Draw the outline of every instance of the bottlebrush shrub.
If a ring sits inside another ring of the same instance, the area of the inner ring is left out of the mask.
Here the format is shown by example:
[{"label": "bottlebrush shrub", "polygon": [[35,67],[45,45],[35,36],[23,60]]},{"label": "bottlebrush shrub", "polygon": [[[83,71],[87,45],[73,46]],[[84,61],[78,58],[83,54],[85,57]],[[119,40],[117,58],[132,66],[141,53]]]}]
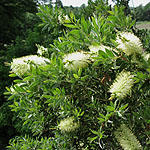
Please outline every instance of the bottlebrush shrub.
[{"label": "bottlebrush shrub", "polygon": [[[77,20],[73,14],[70,15],[70,21],[65,26],[69,28],[65,36],[61,37],[51,45],[54,52],[45,65],[35,65],[28,61],[31,68],[27,74],[22,74],[21,78],[16,79],[18,74],[14,71],[14,74],[10,74],[11,77],[16,77],[12,84],[13,90],[7,87],[8,92],[4,93],[10,95],[7,99],[11,102],[10,107],[21,121],[15,124],[22,122],[22,127],[29,129],[22,136],[26,134],[30,135],[30,139],[27,135],[20,143],[19,140],[10,141],[9,149],[15,149],[14,143],[19,145],[26,145],[30,148],[29,144],[24,139],[30,140],[31,137],[33,141],[39,140],[41,145],[44,144],[43,137],[47,137],[47,143],[49,138],[52,139],[49,146],[54,145],[51,149],[81,149],[96,150],[103,149],[108,150],[121,149],[121,146],[126,149],[123,142],[129,140],[130,146],[134,141],[127,137],[127,133],[123,130],[121,124],[125,124],[129,127],[131,127],[136,138],[141,144],[140,148],[149,149],[149,125],[150,121],[149,112],[149,108],[150,104],[149,100],[150,94],[149,86],[150,80],[150,63],[149,59],[145,59],[143,55],[135,54],[136,60],[127,53],[122,53],[122,51],[117,49],[117,35],[116,31],[119,25],[116,20],[118,9],[116,6],[114,12],[109,12],[110,16],[106,19],[104,16],[92,17],[88,20],[86,20],[81,16],[81,20]],[[132,32],[130,28],[134,24],[121,13],[124,20],[121,25],[122,28]],[[91,45],[97,47],[96,52],[93,57]],[[126,45],[131,43],[129,38]],[[123,138],[119,138],[120,133],[122,134]],[[131,41],[131,42],[136,48],[134,41]],[[138,65],[140,62],[141,66]]]}]

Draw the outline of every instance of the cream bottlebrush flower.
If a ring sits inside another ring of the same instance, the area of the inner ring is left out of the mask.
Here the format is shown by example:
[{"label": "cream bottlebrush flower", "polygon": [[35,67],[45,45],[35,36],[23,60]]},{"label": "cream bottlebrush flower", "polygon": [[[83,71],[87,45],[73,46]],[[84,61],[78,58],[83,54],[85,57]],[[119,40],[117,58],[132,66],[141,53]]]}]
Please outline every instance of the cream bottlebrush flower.
[{"label": "cream bottlebrush flower", "polygon": [[74,118],[73,117],[69,117],[65,119],[60,121],[60,124],[58,125],[59,129],[63,132],[70,132],[74,131],[79,127],[79,123],[75,122],[74,123]]},{"label": "cream bottlebrush flower", "polygon": [[120,33],[117,37],[116,42],[119,44],[117,48],[121,50],[126,54],[129,56],[129,55],[138,54],[142,54],[143,48],[142,50],[142,45],[140,39],[133,34],[134,33],[127,32],[124,32]]},{"label": "cream bottlebrush flower", "polygon": [[70,20],[68,16],[69,15],[60,14],[58,17],[58,19],[61,24],[65,23],[65,21]]},{"label": "cream bottlebrush flower", "polygon": [[34,64],[35,65],[43,66],[46,65],[46,62],[50,62],[49,59],[42,57],[40,57],[36,55],[28,55],[30,56],[26,56],[18,58],[13,59],[13,61],[11,63],[11,68],[12,72],[16,73],[17,75],[21,77],[27,72],[30,70],[30,63]]},{"label": "cream bottlebrush flower", "polygon": [[125,124],[122,124],[114,133],[115,137],[124,150],[142,150],[142,146],[141,145],[134,134],[132,132]]},{"label": "cream bottlebrush flower", "polygon": [[65,21],[67,20],[70,20],[68,16],[69,15],[66,15],[64,16],[63,17]]},{"label": "cream bottlebrush flower", "polygon": [[42,56],[48,55],[48,48],[46,48],[38,44],[36,44],[36,45],[38,49],[37,54],[40,54],[38,55]]},{"label": "cream bottlebrush flower", "polygon": [[150,53],[143,53],[143,55],[142,55],[145,61],[148,61],[150,58]]},{"label": "cream bottlebrush flower", "polygon": [[111,50],[109,51],[113,51],[111,52],[115,55],[113,52],[114,51],[118,51],[114,49],[113,49],[110,47],[102,45],[96,46],[90,45],[92,46],[89,46],[91,57],[92,55],[91,59],[93,61],[95,60],[93,59],[92,58],[93,57],[97,57],[98,55],[99,50],[106,52],[106,49]]},{"label": "cream bottlebrush flower", "polygon": [[94,58],[93,60],[94,57],[98,57],[98,53],[100,49],[101,50],[105,52],[105,50],[106,46],[102,45],[96,46],[92,45],[90,46],[89,46],[91,57],[91,61],[94,62]]},{"label": "cream bottlebrush flower", "polygon": [[130,72],[124,72],[124,71],[120,73],[117,77],[114,82],[111,86],[109,92],[111,92],[111,97],[108,99],[111,100],[114,98],[122,99],[124,98],[129,94],[130,94],[132,86],[134,85],[134,83],[133,76],[134,78],[133,74],[132,76]]},{"label": "cream bottlebrush flower", "polygon": [[68,69],[69,70],[77,70],[79,68],[83,68],[89,65],[87,64],[90,63],[90,56],[87,52],[79,51],[81,52],[76,52],[69,54],[65,55],[64,60],[63,58],[64,66],[64,67]]},{"label": "cream bottlebrush flower", "polygon": [[112,48],[102,45],[97,46],[91,45],[90,47],[89,45],[90,52],[93,53],[98,54],[98,51],[101,50],[105,52],[105,49],[110,49]]}]

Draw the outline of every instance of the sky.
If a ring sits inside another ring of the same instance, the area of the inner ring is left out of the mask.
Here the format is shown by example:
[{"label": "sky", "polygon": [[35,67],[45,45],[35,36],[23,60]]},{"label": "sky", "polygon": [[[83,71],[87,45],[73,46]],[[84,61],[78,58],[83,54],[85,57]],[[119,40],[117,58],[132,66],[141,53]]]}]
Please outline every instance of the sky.
[{"label": "sky", "polygon": [[[71,5],[75,7],[77,6],[81,6],[82,4],[86,4],[87,5],[88,0],[61,0],[64,6],[70,6]],[[141,3],[144,7],[149,1],[150,3],[150,0],[130,0],[129,5],[129,6],[134,7],[136,7],[140,5]]]},{"label": "sky", "polygon": [[75,7],[77,6],[81,6],[82,4],[86,4],[87,5],[88,4],[88,0],[61,0],[61,1],[63,4],[63,6],[70,6],[71,5]]},{"label": "sky", "polygon": [[130,0],[129,5],[129,6],[134,7],[136,7],[140,5],[141,3],[144,7],[148,2],[149,4],[150,0]]}]

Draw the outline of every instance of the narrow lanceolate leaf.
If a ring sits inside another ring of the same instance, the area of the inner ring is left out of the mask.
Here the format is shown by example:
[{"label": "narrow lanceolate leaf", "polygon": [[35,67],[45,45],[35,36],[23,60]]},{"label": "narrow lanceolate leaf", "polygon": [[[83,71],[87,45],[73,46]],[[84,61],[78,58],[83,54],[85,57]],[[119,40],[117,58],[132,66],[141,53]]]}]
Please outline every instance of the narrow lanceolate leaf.
[{"label": "narrow lanceolate leaf", "polygon": [[103,58],[108,58],[108,55],[104,52],[101,50],[99,50],[99,56],[101,56]]},{"label": "narrow lanceolate leaf", "polygon": [[124,105],[119,108],[119,110],[123,110],[127,108],[128,104]]},{"label": "narrow lanceolate leaf", "polygon": [[34,76],[30,76],[26,77],[22,80],[25,81],[31,81],[29,80],[33,79]]},{"label": "narrow lanceolate leaf", "polygon": [[106,51],[106,52],[108,56],[113,58],[115,56],[112,51],[108,50],[107,48]]},{"label": "narrow lanceolate leaf", "polygon": [[14,74],[9,74],[9,77],[16,77],[18,75]]},{"label": "narrow lanceolate leaf", "polygon": [[114,132],[115,137],[124,150],[142,150],[142,147],[140,143],[137,139],[137,138],[128,127],[124,124],[122,124],[115,132],[115,134]]},{"label": "narrow lanceolate leaf", "polygon": [[110,112],[113,111],[115,111],[115,108],[111,106],[106,106],[106,108],[105,109]]},{"label": "narrow lanceolate leaf", "polygon": [[63,25],[69,28],[78,28],[78,27],[72,24],[65,24]]},{"label": "narrow lanceolate leaf", "polygon": [[7,99],[10,100],[11,100],[15,98],[16,97],[15,93],[14,95],[12,95]]},{"label": "narrow lanceolate leaf", "polygon": [[77,74],[73,74],[73,75],[75,79],[79,79],[79,76]]},{"label": "narrow lanceolate leaf", "polygon": [[70,34],[74,35],[78,35],[76,36],[80,37],[80,30],[72,30],[70,33]]}]

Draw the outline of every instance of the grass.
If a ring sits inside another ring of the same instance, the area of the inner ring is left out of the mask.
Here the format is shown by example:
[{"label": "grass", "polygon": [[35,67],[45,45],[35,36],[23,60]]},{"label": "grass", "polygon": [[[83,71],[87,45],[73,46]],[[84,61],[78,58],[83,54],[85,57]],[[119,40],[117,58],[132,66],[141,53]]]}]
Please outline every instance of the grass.
[{"label": "grass", "polygon": [[146,21],[142,21],[144,22],[138,22],[136,23],[136,27],[139,29],[146,29],[150,30],[150,22]]}]

